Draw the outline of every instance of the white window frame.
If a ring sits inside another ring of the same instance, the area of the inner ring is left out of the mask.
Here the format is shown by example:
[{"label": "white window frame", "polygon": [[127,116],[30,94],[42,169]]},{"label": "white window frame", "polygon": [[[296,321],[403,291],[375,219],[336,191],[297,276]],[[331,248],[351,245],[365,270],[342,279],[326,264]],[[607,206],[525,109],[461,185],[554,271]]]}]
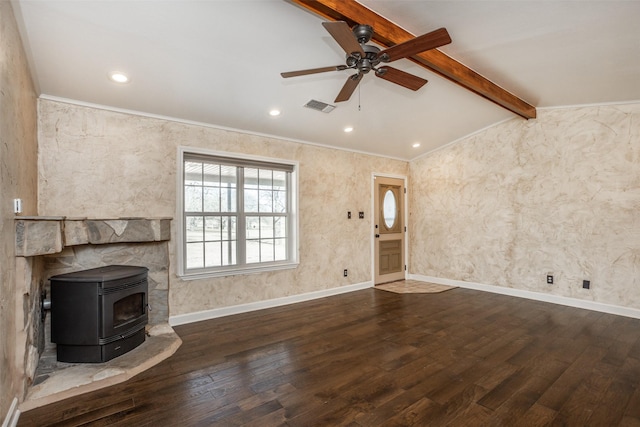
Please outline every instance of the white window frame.
[{"label": "white window frame", "polygon": [[[256,273],[295,268],[299,265],[298,216],[298,174],[299,162],[295,161],[236,153],[210,150],[199,148],[180,146],[178,150],[177,161],[177,198],[176,216],[177,220],[176,229],[178,276],[186,280]],[[290,179],[288,191],[289,202],[288,246],[289,259],[285,261],[217,267],[211,267],[192,272],[187,271],[186,267],[185,240],[184,182],[184,163],[185,155],[220,157],[241,161],[250,161],[288,165],[292,166],[293,170],[290,174]]]}]

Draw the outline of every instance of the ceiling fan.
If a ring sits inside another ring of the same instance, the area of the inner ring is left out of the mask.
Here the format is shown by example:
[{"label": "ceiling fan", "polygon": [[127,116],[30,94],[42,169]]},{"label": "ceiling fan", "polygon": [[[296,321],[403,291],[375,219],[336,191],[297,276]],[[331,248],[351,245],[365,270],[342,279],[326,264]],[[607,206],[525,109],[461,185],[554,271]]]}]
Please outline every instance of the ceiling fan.
[{"label": "ceiling fan", "polygon": [[350,75],[334,102],[348,101],[364,75],[373,70],[376,76],[409,89],[416,91],[428,82],[427,80],[383,64],[414,55],[452,42],[446,28],[441,28],[382,50],[375,46],[366,44],[370,41],[374,32],[372,27],[368,25],[355,25],[352,30],[345,21],[337,21],[335,22],[322,22],[324,27],[342,48],[346,53],[346,64],[333,66],[281,73],[282,78],[287,78],[311,74],[333,71],[339,71],[351,69],[356,70],[356,74]]}]

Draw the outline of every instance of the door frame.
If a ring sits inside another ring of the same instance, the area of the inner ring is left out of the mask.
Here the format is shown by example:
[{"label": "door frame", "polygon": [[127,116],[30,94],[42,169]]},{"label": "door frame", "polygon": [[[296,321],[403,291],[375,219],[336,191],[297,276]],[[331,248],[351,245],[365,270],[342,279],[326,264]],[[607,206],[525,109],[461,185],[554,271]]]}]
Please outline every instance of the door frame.
[{"label": "door frame", "polygon": [[404,194],[403,221],[406,231],[404,237],[404,261],[407,268],[404,274],[405,280],[409,273],[408,265],[409,267],[409,228],[408,219],[409,215],[408,196],[408,180],[406,175],[402,175],[373,172],[371,176],[371,199],[370,203],[371,215],[370,248],[371,264],[371,279],[372,287],[375,287],[375,277],[376,263],[377,261],[375,255],[375,236],[376,232],[375,227],[375,205],[376,177],[399,179],[403,181],[403,185],[407,192]]}]

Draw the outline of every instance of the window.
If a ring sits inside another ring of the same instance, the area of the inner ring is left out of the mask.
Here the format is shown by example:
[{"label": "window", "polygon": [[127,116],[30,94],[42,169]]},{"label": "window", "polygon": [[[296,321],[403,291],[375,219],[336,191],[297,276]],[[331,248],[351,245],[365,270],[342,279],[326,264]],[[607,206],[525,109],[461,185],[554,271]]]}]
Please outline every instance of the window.
[{"label": "window", "polygon": [[272,159],[232,157],[225,153],[206,154],[181,151],[181,212],[181,232],[180,274],[186,277],[191,277],[234,274],[294,267],[297,263],[297,236],[295,164],[276,161]]}]

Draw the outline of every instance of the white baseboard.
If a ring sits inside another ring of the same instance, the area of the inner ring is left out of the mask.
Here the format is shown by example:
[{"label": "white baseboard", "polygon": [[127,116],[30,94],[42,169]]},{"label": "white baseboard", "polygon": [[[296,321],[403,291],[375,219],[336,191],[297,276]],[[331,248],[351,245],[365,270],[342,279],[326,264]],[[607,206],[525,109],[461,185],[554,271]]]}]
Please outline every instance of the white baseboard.
[{"label": "white baseboard", "polygon": [[415,280],[465,288],[529,299],[596,311],[611,314],[640,319],[640,310],[632,308],[567,297],[543,293],[505,287],[443,278],[413,274],[409,274],[407,278]]},{"label": "white baseboard", "polygon": [[169,324],[173,326],[191,323],[221,317],[275,307],[317,299],[360,290],[373,287],[373,282],[365,282],[361,283],[312,292],[256,302],[214,309],[185,314],[177,315],[169,317]]},{"label": "white baseboard", "polygon": [[18,399],[14,398],[12,403],[6,416],[2,424],[2,427],[16,427],[19,419],[20,414],[20,410],[18,408]]}]

